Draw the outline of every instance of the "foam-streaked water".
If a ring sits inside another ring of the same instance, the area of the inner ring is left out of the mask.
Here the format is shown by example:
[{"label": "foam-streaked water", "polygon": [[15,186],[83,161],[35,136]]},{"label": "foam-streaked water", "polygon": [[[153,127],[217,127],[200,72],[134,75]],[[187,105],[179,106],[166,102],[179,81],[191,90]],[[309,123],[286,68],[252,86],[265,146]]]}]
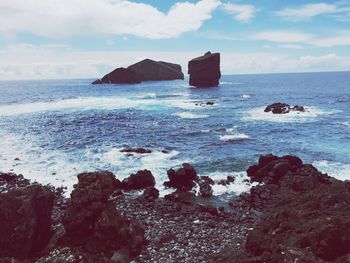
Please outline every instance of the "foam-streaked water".
[{"label": "foam-streaked water", "polygon": [[[229,187],[216,186],[214,190],[216,195],[224,193],[239,193],[249,188],[244,182],[247,167],[256,162],[259,155],[271,152],[278,155],[295,154],[324,171],[343,180],[350,178],[350,73],[311,73],[307,74],[291,74],[223,76],[219,88],[203,89],[189,88],[186,81],[147,82],[135,85],[90,85],[91,80],[17,81],[0,82],[0,171],[21,173],[27,177],[43,183],[50,183],[56,186],[64,185],[71,189],[76,180],[75,175],[83,171],[110,170],[121,179],[141,169],[150,169],[156,177],[158,187],[162,189],[162,183],[167,177],[166,170],[186,162],[192,163],[201,175],[209,175],[218,180],[228,175],[237,176],[236,184]],[[263,112],[264,106],[274,102],[282,102],[306,106],[306,112],[277,115]],[[144,147],[153,150],[151,154],[127,156],[119,151],[125,147]],[[207,106],[208,101],[215,103]]]}]

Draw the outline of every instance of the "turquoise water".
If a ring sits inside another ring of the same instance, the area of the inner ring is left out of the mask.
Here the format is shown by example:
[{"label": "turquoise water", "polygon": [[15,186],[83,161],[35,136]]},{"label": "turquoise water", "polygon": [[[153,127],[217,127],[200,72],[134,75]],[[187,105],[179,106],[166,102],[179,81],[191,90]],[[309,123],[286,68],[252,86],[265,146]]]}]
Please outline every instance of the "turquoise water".
[{"label": "turquoise water", "polygon": [[[192,163],[201,175],[209,175],[217,179],[230,175],[237,176],[237,183],[230,187],[216,187],[216,195],[224,192],[237,193],[249,188],[243,182],[246,168],[257,161],[259,155],[267,153],[297,155],[307,162],[312,163],[321,170],[341,179],[350,179],[350,72],[336,73],[320,73],[223,76],[219,88],[203,89],[190,88],[187,81],[146,82],[138,85],[90,85],[91,80],[11,81],[0,81],[0,171],[21,173],[25,176],[43,183],[50,183],[57,186],[65,184],[70,190],[76,179],[75,175],[83,171],[110,170],[121,179],[140,169],[150,169],[156,177],[159,188],[166,177],[166,170],[186,162]],[[264,106],[278,101],[293,104],[306,105],[306,113],[294,113],[278,116],[263,112]],[[144,147],[152,150],[152,154],[130,156],[120,153],[120,149],[126,147]],[[209,101],[213,101],[214,105],[204,105]]]}]

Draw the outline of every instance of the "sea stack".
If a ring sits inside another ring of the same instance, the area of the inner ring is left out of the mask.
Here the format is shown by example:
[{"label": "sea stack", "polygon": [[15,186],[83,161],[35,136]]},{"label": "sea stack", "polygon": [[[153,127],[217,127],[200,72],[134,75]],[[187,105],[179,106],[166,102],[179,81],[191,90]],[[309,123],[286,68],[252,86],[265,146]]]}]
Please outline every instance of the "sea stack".
[{"label": "sea stack", "polygon": [[177,64],[167,62],[159,61],[155,61],[150,59],[146,59],[139,62],[129,66],[128,69],[133,70],[136,74],[137,78],[141,81],[152,81],[169,80],[184,79],[184,74],[182,73],[181,66]]},{"label": "sea stack", "polygon": [[104,76],[102,79],[95,80],[92,84],[134,84],[139,83],[142,81],[152,81],[169,80],[184,79],[184,74],[182,73],[181,66],[177,64],[166,62],[160,61],[156,61],[149,59],[145,59],[126,68],[118,68]]},{"label": "sea stack", "polygon": [[202,56],[192,59],[188,64],[188,74],[190,75],[189,84],[196,87],[215,87],[219,85],[219,80],[221,76],[220,67],[220,53],[212,53],[209,51]]}]

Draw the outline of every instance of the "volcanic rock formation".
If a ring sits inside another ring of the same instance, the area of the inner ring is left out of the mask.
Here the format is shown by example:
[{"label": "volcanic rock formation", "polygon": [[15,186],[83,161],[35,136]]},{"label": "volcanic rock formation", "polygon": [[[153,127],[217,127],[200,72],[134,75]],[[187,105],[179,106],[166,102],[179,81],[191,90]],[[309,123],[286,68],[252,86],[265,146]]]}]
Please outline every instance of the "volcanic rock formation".
[{"label": "volcanic rock formation", "polygon": [[220,53],[215,53],[207,52],[204,56],[198,57],[191,60],[188,64],[188,73],[190,76],[189,83],[191,86],[202,87],[214,87],[219,85],[219,80],[221,76],[220,67]]}]

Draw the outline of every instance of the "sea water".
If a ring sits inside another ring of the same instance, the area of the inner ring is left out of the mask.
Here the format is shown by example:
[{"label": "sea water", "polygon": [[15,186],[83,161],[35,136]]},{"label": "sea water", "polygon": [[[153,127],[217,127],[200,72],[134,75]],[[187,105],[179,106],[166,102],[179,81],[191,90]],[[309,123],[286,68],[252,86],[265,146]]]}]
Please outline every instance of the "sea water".
[{"label": "sea water", "polygon": [[[22,174],[32,180],[56,186],[66,186],[68,195],[77,179],[76,175],[82,172],[109,170],[116,174],[118,179],[122,179],[142,169],[150,169],[157,179],[157,187],[164,193],[162,184],[167,178],[166,170],[176,168],[185,162],[191,163],[201,175],[207,175],[218,180],[230,175],[236,176],[236,183],[230,186],[214,186],[214,195],[234,195],[250,189],[245,181],[247,168],[258,160],[259,155],[270,153],[280,155],[293,154],[314,165],[323,172],[343,180],[350,179],[350,72],[331,73],[272,74],[260,75],[237,75],[223,76],[219,88],[193,88],[188,86],[188,80],[149,82],[133,85],[91,85],[91,79],[75,80],[15,81],[0,81],[0,171]],[[278,115],[264,112],[264,106],[275,102],[284,102],[293,105],[304,105],[307,111]],[[152,154],[135,154],[131,157],[119,151],[126,147],[142,147],[152,150]],[[206,105],[209,100],[215,105]]]}]

